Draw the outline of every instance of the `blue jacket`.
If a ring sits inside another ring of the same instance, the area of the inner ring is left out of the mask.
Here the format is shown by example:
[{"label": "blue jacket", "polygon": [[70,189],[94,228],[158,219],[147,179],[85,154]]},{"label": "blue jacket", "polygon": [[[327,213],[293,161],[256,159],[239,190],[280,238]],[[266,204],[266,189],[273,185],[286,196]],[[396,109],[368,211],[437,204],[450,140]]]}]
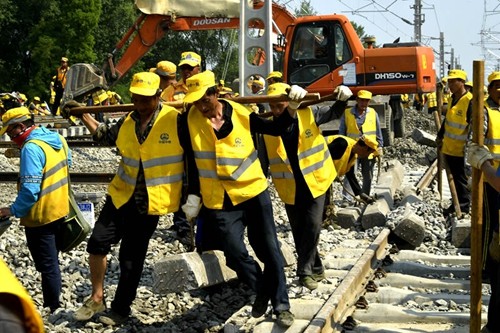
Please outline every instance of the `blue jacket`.
[{"label": "blue jacket", "polygon": [[[26,142],[33,139],[35,139],[43,141],[55,149],[63,149],[63,144],[58,133],[51,131],[44,127],[38,127],[31,132],[25,142],[21,149],[19,179],[19,188],[17,197],[10,208],[11,214],[18,218],[25,216],[37,201],[40,193],[44,166],[46,161],[46,157],[42,149],[34,143]],[[68,165],[71,166],[71,153],[68,149]]]}]

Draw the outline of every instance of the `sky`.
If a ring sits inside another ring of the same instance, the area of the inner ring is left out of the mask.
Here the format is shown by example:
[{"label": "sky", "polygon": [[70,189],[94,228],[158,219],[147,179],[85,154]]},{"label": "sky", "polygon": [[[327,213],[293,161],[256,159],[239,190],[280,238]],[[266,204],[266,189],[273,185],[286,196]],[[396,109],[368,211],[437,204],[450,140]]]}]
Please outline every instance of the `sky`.
[{"label": "sky", "polygon": [[[440,45],[439,40],[440,32],[444,32],[445,62],[451,63],[451,52],[452,48],[457,61],[467,73],[470,81],[473,77],[473,60],[483,60],[483,53],[480,45],[481,37],[480,32],[484,27],[500,31],[500,0],[421,0],[424,20],[421,30],[423,44],[433,47],[438,53]],[[405,19],[413,23],[414,19],[414,11],[411,7],[415,4],[415,0],[311,0],[311,5],[318,14],[341,14],[347,16],[349,20],[363,26],[367,35],[375,35],[378,45],[390,43],[399,37],[401,42],[413,41],[415,27],[402,21]],[[488,61],[485,65],[485,77],[493,70],[494,63]],[[485,16],[485,1],[487,10],[491,12],[497,5],[497,14]],[[439,55],[435,53],[436,63],[436,72],[439,76]],[[291,0],[287,6],[292,7],[296,6],[301,2],[297,0]],[[499,49],[500,42],[495,46],[489,47]],[[495,54],[500,54],[500,50],[492,50]],[[483,26],[483,18],[487,19]]]}]

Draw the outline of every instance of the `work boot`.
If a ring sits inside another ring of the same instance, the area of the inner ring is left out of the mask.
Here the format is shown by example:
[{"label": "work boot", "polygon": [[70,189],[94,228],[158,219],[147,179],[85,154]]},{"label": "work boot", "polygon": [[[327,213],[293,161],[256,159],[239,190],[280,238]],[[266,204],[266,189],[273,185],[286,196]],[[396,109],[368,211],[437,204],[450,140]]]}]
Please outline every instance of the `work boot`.
[{"label": "work boot", "polygon": [[270,300],[269,296],[261,294],[257,294],[257,295],[254,302],[252,306],[252,317],[256,318],[260,317],[265,314],[268,308],[269,298]]},{"label": "work boot", "polygon": [[95,302],[90,296],[78,310],[73,313],[73,318],[78,321],[85,321],[90,319],[96,314],[102,312],[106,309],[106,307],[104,299],[100,302]]},{"label": "work boot", "polygon": [[310,276],[317,282],[320,282],[325,279],[325,273],[324,271],[320,273],[314,273]]},{"label": "work boot", "polygon": [[284,328],[286,328],[291,327],[294,321],[294,315],[288,310],[283,310],[285,311],[278,312],[277,315],[276,324],[281,327]]},{"label": "work boot", "polygon": [[318,283],[311,275],[308,275],[304,276],[300,276],[299,279],[299,284],[305,287],[310,290],[313,290],[318,288]]},{"label": "work boot", "polygon": [[100,316],[98,320],[105,325],[114,326],[120,325],[126,322],[129,318],[129,316],[125,316],[118,313],[111,309],[108,309],[105,313]]}]

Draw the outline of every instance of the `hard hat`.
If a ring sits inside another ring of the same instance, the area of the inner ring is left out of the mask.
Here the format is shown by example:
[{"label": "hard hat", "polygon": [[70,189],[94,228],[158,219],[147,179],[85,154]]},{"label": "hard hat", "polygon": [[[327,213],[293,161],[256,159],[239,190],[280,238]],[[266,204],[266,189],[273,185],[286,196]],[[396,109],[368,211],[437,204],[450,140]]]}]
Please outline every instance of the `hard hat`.
[{"label": "hard hat", "polygon": [[291,88],[290,87],[289,85],[285,83],[280,82],[278,83],[274,83],[270,85],[269,86],[267,90],[267,95],[286,95],[288,94],[287,89]]},{"label": "hard hat", "polygon": [[370,91],[364,90],[359,90],[357,94],[357,97],[361,99],[366,99],[370,100],[372,97],[372,93]]},{"label": "hard hat", "polygon": [[101,89],[101,90],[94,93],[93,96],[93,101],[94,105],[100,104],[110,97],[108,96],[106,91]]},{"label": "hard hat", "polygon": [[178,65],[179,67],[183,65],[188,65],[192,67],[196,67],[201,65],[201,56],[194,52],[183,52],[181,55],[181,59]]},{"label": "hard hat", "polygon": [[465,81],[467,81],[467,75],[465,71],[458,69],[453,69],[448,72],[447,80],[454,79],[459,79]]},{"label": "hard hat", "polygon": [[497,72],[492,72],[488,77],[488,83],[491,83],[493,81],[500,80],[500,71],[495,71]]},{"label": "hard hat", "polygon": [[372,139],[369,136],[363,135],[358,139],[364,142],[368,147],[374,150],[377,150],[378,146],[378,145],[377,141]]},{"label": "hard hat", "polygon": [[212,87],[216,86],[214,73],[208,70],[203,72],[196,74],[192,76],[186,80],[186,84],[188,89],[183,101],[187,103],[192,103],[197,101],[203,97],[207,90]]},{"label": "hard hat", "polygon": [[157,74],[149,72],[141,72],[134,74],[132,79],[129,91],[134,94],[146,96],[153,96],[158,92],[160,82],[160,78]]},{"label": "hard hat", "polygon": [[0,130],[0,136],[3,136],[7,130],[8,126],[15,124],[20,123],[26,120],[31,119],[31,115],[28,108],[26,107],[16,107],[18,108],[13,108],[5,112],[2,117],[2,122],[3,126]]},{"label": "hard hat", "polygon": [[267,80],[271,79],[272,78],[278,78],[278,79],[283,77],[283,74],[281,72],[277,71],[274,71],[270,73],[269,74],[266,79]]},{"label": "hard hat", "polygon": [[155,73],[161,76],[174,76],[176,75],[177,67],[175,64],[169,61],[160,61],[159,63],[158,61],[156,68]]},{"label": "hard hat", "polygon": [[254,78],[253,82],[252,80],[252,85],[255,86],[262,88],[264,88],[265,85],[265,81],[263,77],[258,77],[260,78]]}]

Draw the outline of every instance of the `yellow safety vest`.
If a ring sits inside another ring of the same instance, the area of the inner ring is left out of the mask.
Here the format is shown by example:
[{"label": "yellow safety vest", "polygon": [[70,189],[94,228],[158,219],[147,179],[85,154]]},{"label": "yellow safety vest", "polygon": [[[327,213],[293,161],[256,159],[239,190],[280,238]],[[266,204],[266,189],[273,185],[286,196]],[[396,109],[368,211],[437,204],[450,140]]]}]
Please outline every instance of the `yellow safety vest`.
[{"label": "yellow safety vest", "polygon": [[486,105],[486,107],[488,114],[488,130],[486,136],[484,140],[484,144],[489,148],[490,152],[493,156],[493,165],[496,170],[500,165],[500,110],[491,108]]},{"label": "yellow safety vest", "polygon": [[[299,133],[298,148],[297,152],[299,165],[305,180],[314,198],[318,197],[326,192],[337,175],[325,140],[318,127],[315,122],[313,114],[310,108],[298,110],[297,114]],[[295,204],[296,186],[292,171],[282,139],[279,137],[264,135],[272,179],[275,185],[279,195],[283,202],[287,204]]]},{"label": "yellow safety vest", "polygon": [[227,100],[233,109],[231,120],[234,128],[226,138],[217,139],[210,122],[195,106],[191,107],[188,117],[188,124],[195,160],[199,174],[201,193],[204,205],[211,209],[222,209],[225,191],[233,204],[237,205],[263,192],[267,187],[267,180],[264,175],[254,145],[250,131],[249,111],[244,106]]},{"label": "yellow safety vest", "polygon": [[340,159],[333,160],[334,165],[338,176],[344,176],[352,167],[356,162],[357,158],[357,154],[351,154],[352,149],[354,145],[355,145],[357,141],[353,139],[346,136],[340,135],[332,135],[325,138],[328,144],[332,143],[335,139],[339,138],[343,138],[347,141],[347,145],[346,149],[344,153]]},{"label": "yellow safety vest", "polygon": [[69,69],[69,65],[68,67],[64,69],[60,67],[57,68],[57,79],[60,83],[61,82],[62,87],[65,88],[66,82],[66,75]]},{"label": "yellow safety vest", "polygon": [[467,111],[469,103],[472,99],[472,94],[469,91],[460,98],[460,99],[453,107],[451,101],[450,101],[445,119],[444,126],[445,126],[442,150],[443,153],[448,155],[460,157],[464,157],[464,147],[466,142],[469,129],[469,125],[467,122]]},{"label": "yellow safety vest", "polygon": [[427,106],[430,110],[430,108],[437,107],[437,96],[435,92],[431,92],[431,93],[426,94],[427,104]]},{"label": "yellow safety vest", "polygon": [[69,174],[66,149],[67,145],[63,137],[60,138],[66,148],[57,151],[45,142],[34,139],[26,142],[37,144],[43,150],[46,157],[46,162],[43,171],[41,186],[38,201],[35,203],[26,216],[21,217],[21,225],[29,227],[35,227],[47,224],[55,221],[66,216],[69,212],[69,196],[68,178]]},{"label": "yellow safety vest", "polygon": [[140,145],[135,132],[135,122],[129,114],[120,129],[116,143],[122,158],[119,165],[117,173],[110,184],[108,191],[116,208],[123,206],[133,195],[140,166],[142,163],[148,195],[148,215],[163,215],[167,213],[177,211],[179,207],[182,187],[182,178],[184,170],[183,151],[178,136],[177,121],[178,113],[173,107],[163,106],[146,140]]},{"label": "yellow safety vest", "polygon": [[0,257],[0,293],[13,295],[19,299],[23,311],[22,314],[23,316],[22,321],[24,325],[27,333],[41,333],[45,332],[43,321],[26,289],[22,285],[11,271],[4,261]]},{"label": "yellow safety vest", "polygon": [[[374,141],[378,143],[376,133],[377,128],[376,117],[376,111],[372,108],[368,107],[366,111],[365,121],[362,125],[362,131],[364,136],[370,137]],[[352,108],[348,108],[345,112],[346,134],[347,136],[356,140],[361,136],[361,131],[356,122],[356,118],[351,112]],[[371,154],[367,157],[372,160],[373,154]]]}]

